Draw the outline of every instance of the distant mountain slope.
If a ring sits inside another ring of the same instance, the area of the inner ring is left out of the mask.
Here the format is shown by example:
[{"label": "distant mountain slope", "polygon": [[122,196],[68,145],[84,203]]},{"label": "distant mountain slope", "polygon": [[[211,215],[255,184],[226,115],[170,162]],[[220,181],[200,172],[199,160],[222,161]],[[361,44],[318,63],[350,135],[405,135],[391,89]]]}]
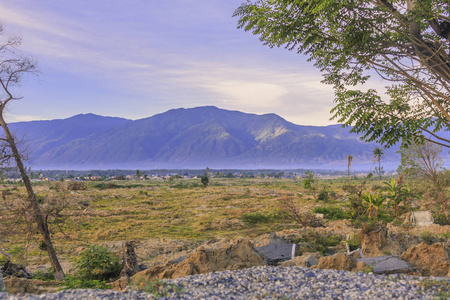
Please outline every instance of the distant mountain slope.
[{"label": "distant mountain slope", "polygon": [[92,114],[80,114],[66,119],[62,119],[43,121],[20,122],[10,124],[11,129],[19,139],[23,138],[32,144],[32,156],[38,159],[42,154],[49,150],[80,138],[84,138],[95,133],[104,132],[124,123],[133,122],[130,120],[113,117],[105,117]]},{"label": "distant mountain slope", "polygon": [[[203,168],[207,166],[211,168],[284,168],[317,167],[330,168],[345,165],[345,157],[351,154],[354,158],[353,164],[371,163],[372,151],[376,145],[361,142],[356,134],[350,134],[347,129],[336,125],[321,127],[296,125],[274,114],[258,115],[220,109],[212,106],[187,109],[175,109],[151,117],[133,121],[119,118],[103,117],[91,114],[79,115],[63,120],[24,122],[11,124],[14,130],[20,134],[25,132],[32,146],[33,168],[40,168],[124,168]],[[387,162],[398,160],[395,149],[387,150],[383,160]]]}]

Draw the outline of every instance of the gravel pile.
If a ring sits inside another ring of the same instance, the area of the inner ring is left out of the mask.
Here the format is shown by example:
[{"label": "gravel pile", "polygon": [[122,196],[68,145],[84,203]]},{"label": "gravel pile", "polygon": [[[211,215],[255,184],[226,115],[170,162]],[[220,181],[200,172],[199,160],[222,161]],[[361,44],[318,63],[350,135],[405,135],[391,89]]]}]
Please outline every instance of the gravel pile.
[{"label": "gravel pile", "polygon": [[[330,270],[323,270],[293,267],[254,267],[249,269],[234,271],[227,271],[184,277],[168,281],[160,292],[159,299],[284,299],[288,298],[299,299],[433,299],[442,297],[443,292],[448,298],[450,294],[449,288],[450,283],[448,279],[441,279],[436,283],[430,284],[428,279],[410,276],[396,275],[388,276]],[[156,298],[151,294],[131,291],[123,293],[109,290],[70,290],[52,294],[38,295],[30,295],[19,297],[0,293],[0,299],[152,299]]]}]

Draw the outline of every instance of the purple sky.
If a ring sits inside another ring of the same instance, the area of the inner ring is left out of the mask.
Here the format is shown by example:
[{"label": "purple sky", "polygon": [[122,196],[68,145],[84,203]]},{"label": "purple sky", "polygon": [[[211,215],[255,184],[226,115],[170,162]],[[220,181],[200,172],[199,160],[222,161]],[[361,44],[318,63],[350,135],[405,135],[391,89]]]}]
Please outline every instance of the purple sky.
[{"label": "purple sky", "polygon": [[329,120],[334,97],[331,87],[321,84],[321,75],[304,56],[282,49],[271,49],[262,45],[257,36],[237,29],[237,19],[230,17],[243,0],[148,0],[134,1],[98,0],[92,1],[80,0],[72,1],[50,0],[41,1],[29,0],[0,1],[1,21],[7,34],[21,36],[23,40],[22,50],[38,59],[41,76],[27,79],[19,91],[24,99],[11,105],[8,115],[8,121],[19,121],[64,118],[81,113],[91,113],[135,119],[147,117],[173,108],[212,105],[222,108],[260,114],[275,113],[294,123],[305,125],[325,125],[335,123]]}]

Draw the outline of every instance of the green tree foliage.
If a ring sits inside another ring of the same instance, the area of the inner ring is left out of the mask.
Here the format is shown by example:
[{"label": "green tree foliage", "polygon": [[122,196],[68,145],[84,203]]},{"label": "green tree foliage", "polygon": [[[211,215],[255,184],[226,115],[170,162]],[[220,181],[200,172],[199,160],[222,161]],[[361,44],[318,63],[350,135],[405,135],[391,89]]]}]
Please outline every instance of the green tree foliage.
[{"label": "green tree foliage", "polygon": [[209,179],[207,173],[205,172],[203,176],[201,178],[201,183],[202,183],[204,187],[208,187],[207,186],[209,183]]},{"label": "green tree foliage", "polygon": [[[450,1],[390,0],[373,1],[369,0],[338,1],[322,0],[260,0],[243,3],[233,14],[239,18],[238,27],[258,35],[263,43],[271,47],[280,46],[306,54],[324,74],[324,82],[334,86],[336,106],[332,110],[335,119],[346,126],[354,126],[350,131],[363,134],[363,139],[367,141],[376,141],[388,147],[402,140],[407,143],[429,140],[450,148],[450,140],[443,137],[439,132],[450,130]],[[358,89],[375,75],[387,82],[385,97],[382,99],[379,92],[373,89]]]}]

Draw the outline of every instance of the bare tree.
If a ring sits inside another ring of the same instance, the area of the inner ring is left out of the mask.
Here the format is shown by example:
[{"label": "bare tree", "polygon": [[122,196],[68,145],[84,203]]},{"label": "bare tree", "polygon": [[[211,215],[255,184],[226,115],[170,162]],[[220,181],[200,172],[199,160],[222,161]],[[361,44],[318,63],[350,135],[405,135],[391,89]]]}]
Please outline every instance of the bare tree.
[{"label": "bare tree", "polygon": [[426,141],[422,144],[414,144],[408,147],[402,147],[401,152],[401,163],[400,170],[409,174],[412,175],[423,177],[431,181],[437,190],[441,190],[440,173],[442,170],[442,164],[443,162],[441,158],[442,146]]},{"label": "bare tree", "polygon": [[0,44],[0,125],[4,132],[4,136],[0,139],[7,144],[8,148],[7,153],[15,162],[20,173],[25,187],[27,191],[27,198],[31,207],[32,213],[40,233],[41,233],[50,262],[55,271],[55,279],[60,280],[64,278],[64,273],[59,262],[50,237],[48,228],[45,223],[44,218],[34,192],[22,160],[22,156],[17,146],[17,142],[14,136],[11,132],[5,119],[4,114],[8,106],[11,101],[21,99],[21,97],[16,96],[13,91],[15,87],[19,87],[24,76],[36,73],[36,62],[31,58],[23,55],[18,49],[22,40],[18,37],[5,37],[3,33],[3,28],[0,24],[0,37],[2,40]]}]

